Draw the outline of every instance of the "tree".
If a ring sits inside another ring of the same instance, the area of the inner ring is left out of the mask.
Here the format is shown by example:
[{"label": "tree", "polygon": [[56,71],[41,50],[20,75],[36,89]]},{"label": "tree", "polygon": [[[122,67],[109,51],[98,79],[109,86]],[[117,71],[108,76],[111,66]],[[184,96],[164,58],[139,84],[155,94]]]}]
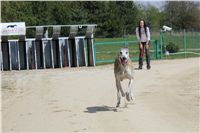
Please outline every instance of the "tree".
[{"label": "tree", "polygon": [[124,34],[128,34],[126,33],[132,34],[136,23],[137,23],[137,20],[135,19],[137,15],[138,11],[138,10],[135,4],[133,3],[135,2],[129,1],[117,1],[116,3],[118,10],[117,9],[118,13],[117,11],[118,17],[119,17],[122,24],[122,33]]},{"label": "tree", "polygon": [[168,1],[167,3],[166,1],[165,7],[163,13],[165,17],[163,18],[162,23],[171,27],[174,29],[200,29],[200,7],[199,2],[185,1]]},{"label": "tree", "polygon": [[147,21],[149,25],[149,26],[151,29],[152,30],[157,30],[157,32],[160,28],[160,11],[158,10],[159,9],[153,6],[149,5],[147,9]]}]

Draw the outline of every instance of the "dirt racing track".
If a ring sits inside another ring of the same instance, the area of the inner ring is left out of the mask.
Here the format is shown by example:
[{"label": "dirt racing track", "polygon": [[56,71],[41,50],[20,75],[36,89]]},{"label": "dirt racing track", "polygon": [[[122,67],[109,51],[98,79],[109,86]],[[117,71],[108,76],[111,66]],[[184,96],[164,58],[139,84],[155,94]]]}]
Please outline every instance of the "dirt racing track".
[{"label": "dirt racing track", "polygon": [[[200,86],[199,75],[199,58],[191,58],[187,59],[171,60],[152,61],[152,70],[146,70],[145,65],[143,70],[135,70],[134,89],[133,87],[134,97],[134,102],[130,103],[127,108],[122,108],[114,109],[117,101],[115,82],[113,69],[113,65],[109,65],[93,67],[69,68],[57,69],[13,71],[5,71],[1,72],[2,100],[2,127],[3,131],[26,132],[33,132],[37,131],[44,132],[94,132],[100,131],[107,132],[122,131],[126,132],[131,131],[138,132],[142,131],[175,132],[199,132],[199,90]],[[128,81],[124,81],[122,86],[126,89]],[[133,64],[137,67],[137,63]]]}]

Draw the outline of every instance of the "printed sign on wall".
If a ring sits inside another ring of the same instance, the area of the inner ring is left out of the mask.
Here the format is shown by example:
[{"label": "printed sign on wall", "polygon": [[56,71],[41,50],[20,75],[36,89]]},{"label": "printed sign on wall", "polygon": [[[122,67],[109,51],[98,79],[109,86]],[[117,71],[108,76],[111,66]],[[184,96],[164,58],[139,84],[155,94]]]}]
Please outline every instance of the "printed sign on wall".
[{"label": "printed sign on wall", "polygon": [[5,36],[18,35],[25,35],[26,33],[26,31],[25,22],[13,22],[11,23],[0,23],[1,36]]}]

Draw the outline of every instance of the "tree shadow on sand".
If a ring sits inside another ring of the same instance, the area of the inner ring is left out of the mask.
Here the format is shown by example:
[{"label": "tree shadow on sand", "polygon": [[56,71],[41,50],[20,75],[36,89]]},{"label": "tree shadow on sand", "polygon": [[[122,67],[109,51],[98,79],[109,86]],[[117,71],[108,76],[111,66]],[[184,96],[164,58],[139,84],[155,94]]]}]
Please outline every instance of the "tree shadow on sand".
[{"label": "tree shadow on sand", "polygon": [[103,112],[107,111],[118,112],[116,108],[115,107],[103,106],[91,106],[93,107],[89,107],[85,108],[88,110],[83,112],[87,113],[92,113]]}]

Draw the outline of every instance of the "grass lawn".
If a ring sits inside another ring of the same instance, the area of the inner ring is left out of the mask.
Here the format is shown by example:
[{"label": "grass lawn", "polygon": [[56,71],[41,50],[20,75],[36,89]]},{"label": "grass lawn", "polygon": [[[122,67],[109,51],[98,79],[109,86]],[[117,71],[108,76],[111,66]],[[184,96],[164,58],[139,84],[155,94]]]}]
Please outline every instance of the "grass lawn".
[{"label": "grass lawn", "polygon": [[[113,62],[116,56],[118,50],[122,47],[128,47],[129,49],[130,57],[131,57],[133,61],[137,61],[138,59],[139,52],[137,40],[135,35],[130,35],[125,38],[96,38],[94,39],[96,58],[96,64],[99,65],[105,64]],[[171,59],[182,58],[195,57],[200,56],[200,33],[187,33],[185,38],[184,39],[183,34],[177,34],[175,33],[171,35],[169,33],[165,33],[163,36],[163,44],[166,45],[170,42],[172,42],[177,45],[178,45],[179,48],[179,52],[183,52],[185,48],[187,52],[194,52],[198,54],[188,53],[184,54],[184,53],[175,54],[171,54],[167,56],[163,55],[163,59]],[[160,38],[159,33],[155,33],[151,36],[150,55],[152,60],[156,59],[155,54],[155,50],[156,46],[154,44],[154,40],[158,40],[158,45],[157,47],[159,51],[160,49]],[[128,43],[128,45],[124,43],[122,43],[126,41],[133,41]],[[160,57],[161,52],[158,52],[158,57]],[[98,44],[102,42],[104,42],[104,44]],[[113,42],[119,42],[117,43],[111,43]]]}]

